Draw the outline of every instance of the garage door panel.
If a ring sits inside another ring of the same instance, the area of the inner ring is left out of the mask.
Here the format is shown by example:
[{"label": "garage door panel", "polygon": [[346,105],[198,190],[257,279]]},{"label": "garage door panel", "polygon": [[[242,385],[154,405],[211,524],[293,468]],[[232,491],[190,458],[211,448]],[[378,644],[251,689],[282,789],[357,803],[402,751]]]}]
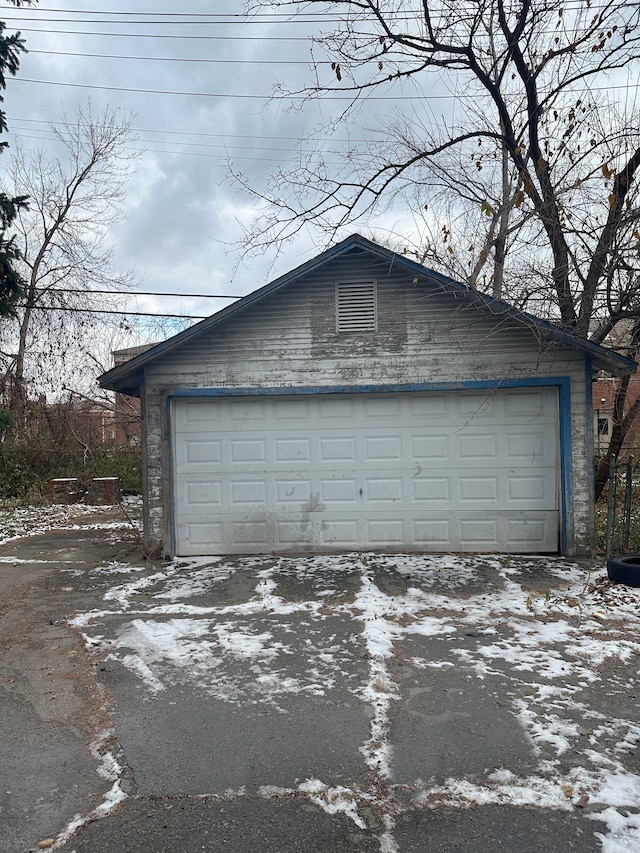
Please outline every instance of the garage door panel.
[{"label": "garage door panel", "polygon": [[297,504],[310,501],[312,485],[309,480],[293,479],[282,479],[276,478],[274,482],[275,498],[278,503],[285,504]]},{"label": "garage door panel", "polygon": [[201,405],[201,401],[197,401],[185,401],[176,411],[176,422],[179,429],[182,430],[189,429],[190,425],[194,424],[196,429],[200,429],[203,423],[219,422],[223,413],[219,410],[209,410]]},{"label": "garage door panel", "polygon": [[234,463],[247,464],[255,465],[257,463],[265,464],[267,459],[266,448],[266,441],[263,439],[229,439],[230,461]]},{"label": "garage door panel", "polygon": [[436,425],[441,426],[447,415],[447,397],[443,395],[432,394],[427,396],[412,396],[409,402],[408,408],[412,417],[420,419],[421,424],[427,424],[434,421]]},{"label": "garage door panel", "polygon": [[477,517],[472,518],[464,518],[460,519],[460,540],[463,550],[491,550],[496,549],[499,541],[498,530],[498,518]]},{"label": "garage door panel", "polygon": [[493,433],[486,434],[457,435],[457,457],[459,462],[465,464],[472,464],[476,460],[480,459],[484,467],[489,459],[492,462],[497,462],[499,458],[498,451],[498,439]]},{"label": "garage door panel", "polygon": [[422,476],[412,478],[413,500],[425,504],[432,504],[441,505],[450,501],[450,480],[448,476],[431,477],[427,477]]},{"label": "garage door panel", "polygon": [[320,482],[320,492],[322,502],[326,505],[334,505],[338,504],[342,506],[357,504],[358,497],[357,492],[358,487],[356,478],[322,480]]},{"label": "garage door panel", "polygon": [[507,534],[510,540],[514,542],[515,546],[525,552],[532,544],[541,541],[547,542],[547,550],[554,550],[554,536],[557,542],[555,527],[555,520],[547,513],[538,518],[532,517],[524,518],[512,518],[506,520],[508,530]]},{"label": "garage door panel", "polygon": [[320,461],[331,465],[334,463],[356,462],[357,458],[356,442],[354,437],[348,438],[320,438],[318,441]]},{"label": "garage door panel", "polygon": [[535,506],[540,503],[548,505],[553,501],[551,477],[541,472],[537,474],[510,474],[507,478],[507,493],[509,503],[513,505],[522,502],[529,506]]},{"label": "garage door panel", "polygon": [[547,460],[553,460],[555,453],[555,449],[544,434],[532,432],[530,429],[520,433],[516,433],[506,437],[506,460],[510,462],[523,463],[543,463]]},{"label": "garage door panel", "polygon": [[220,441],[208,439],[201,440],[189,439],[184,442],[181,447],[181,460],[182,464],[198,466],[196,470],[201,470],[202,464],[211,465],[220,464],[222,455],[222,446]]},{"label": "garage door panel", "polygon": [[507,391],[502,394],[502,399],[504,403],[504,409],[506,417],[515,416],[528,416],[529,421],[541,419],[553,420],[553,412],[550,411],[548,404],[548,389],[535,390],[529,389],[526,394]]},{"label": "garage door panel", "polygon": [[386,503],[393,503],[404,500],[404,495],[403,480],[400,478],[366,478],[366,499],[373,504]]},{"label": "garage door panel", "polygon": [[326,422],[330,421],[335,422],[352,423],[355,410],[354,402],[352,398],[345,396],[338,399],[334,398],[322,398],[318,400],[315,409],[314,416]]},{"label": "garage door panel", "polygon": [[463,476],[459,477],[460,503],[462,505],[471,503],[474,506],[483,506],[487,503],[492,506],[496,505],[498,501],[499,481],[497,476]]},{"label": "garage door panel", "polygon": [[[223,523],[207,521],[208,522],[191,522],[178,525],[178,535],[181,539],[189,542],[194,549],[209,547],[211,542],[223,541]],[[193,553],[199,553],[195,549]]]},{"label": "garage door panel", "polygon": [[222,507],[222,484],[219,482],[212,482],[208,481],[202,482],[195,481],[185,483],[185,501],[186,505],[193,508],[202,507]]},{"label": "garage door panel", "polygon": [[232,506],[240,508],[250,505],[256,505],[263,506],[267,500],[267,485],[264,480],[228,480],[229,488],[229,500]]},{"label": "garage door panel", "polygon": [[264,419],[264,403],[260,402],[260,405],[253,405],[245,400],[239,399],[232,399],[228,411],[222,413],[219,417],[220,420],[235,424],[250,421],[261,423]]},{"label": "garage door panel", "polygon": [[368,420],[373,424],[380,419],[397,418],[400,413],[401,399],[396,395],[388,394],[390,395],[381,395],[374,397],[364,397],[364,411]]},{"label": "garage door panel", "polygon": [[399,436],[374,436],[370,437],[365,437],[365,461],[369,463],[376,463],[382,461],[403,462],[403,457],[402,438]]},{"label": "garage door panel", "polygon": [[274,451],[274,461],[277,467],[282,463],[294,463],[298,465],[302,463],[309,464],[312,460],[311,440],[308,438],[290,438],[286,439],[275,439],[273,443]]},{"label": "garage door panel", "polygon": [[357,543],[360,541],[358,519],[334,519],[328,520],[323,524],[323,537],[325,541],[336,547],[345,547],[352,548],[357,547]]},{"label": "garage door panel", "polygon": [[402,547],[405,540],[403,521],[400,519],[393,520],[385,519],[376,519],[366,521],[366,533],[368,541],[372,546],[383,547]]},{"label": "garage door panel", "polygon": [[441,518],[422,519],[414,521],[412,525],[412,537],[417,546],[427,550],[447,550],[453,538],[452,521],[450,517],[441,515]]},{"label": "garage door panel", "polygon": [[231,529],[234,542],[242,546],[256,546],[263,549],[265,543],[273,542],[273,535],[269,536],[269,527],[274,526],[275,522],[270,523],[268,520],[254,520],[250,519],[245,521],[236,521],[231,523]]},{"label": "garage door panel", "polygon": [[176,401],[174,424],[174,483],[177,554],[244,553],[277,550],[327,550],[373,548],[476,551],[481,550],[555,551],[558,543],[557,404],[554,389],[536,389],[528,400],[529,391],[483,394],[406,394],[227,399]]},{"label": "garage door panel", "polygon": [[281,400],[274,408],[274,418],[276,422],[282,423],[286,424],[293,421],[301,421],[308,422],[310,415],[310,404],[308,400],[304,398],[297,398],[290,400]]},{"label": "garage door panel", "polygon": [[470,393],[457,395],[451,398],[455,414],[460,418],[469,421],[473,420],[476,423],[489,420],[495,420],[498,416],[500,397],[493,392],[489,391],[485,393]]},{"label": "garage door panel", "polygon": [[432,435],[425,434],[418,436],[412,436],[411,440],[412,454],[414,460],[421,462],[439,462],[448,461],[450,458],[449,436],[440,434]]}]

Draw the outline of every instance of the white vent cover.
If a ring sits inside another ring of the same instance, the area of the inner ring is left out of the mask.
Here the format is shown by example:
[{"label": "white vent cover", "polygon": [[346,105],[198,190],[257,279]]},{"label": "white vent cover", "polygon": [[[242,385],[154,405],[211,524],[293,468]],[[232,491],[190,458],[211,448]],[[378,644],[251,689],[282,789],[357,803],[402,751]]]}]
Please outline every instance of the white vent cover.
[{"label": "white vent cover", "polygon": [[336,287],[336,312],[337,320],[336,327],[338,333],[351,332],[365,332],[377,330],[377,314],[376,281],[360,282],[338,283]]}]

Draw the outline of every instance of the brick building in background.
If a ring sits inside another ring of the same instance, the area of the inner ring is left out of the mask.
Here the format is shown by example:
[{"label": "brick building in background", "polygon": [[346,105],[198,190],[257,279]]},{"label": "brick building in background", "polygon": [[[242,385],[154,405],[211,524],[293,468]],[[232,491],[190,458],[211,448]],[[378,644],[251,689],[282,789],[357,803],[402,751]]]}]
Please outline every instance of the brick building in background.
[{"label": "brick building in background", "polygon": [[[61,404],[48,404],[44,396],[38,401],[42,404],[41,417],[62,419],[79,440],[91,445],[102,444],[114,444],[120,446],[137,444],[140,439],[140,399],[116,392],[112,402],[95,400],[82,396],[73,395],[68,402]],[[118,367],[130,359],[144,352],[155,344],[146,344],[112,352],[114,367]]]},{"label": "brick building in background", "polygon": [[[613,415],[616,390],[619,380],[612,378],[604,378],[595,380],[592,386],[592,393],[594,416],[595,455],[599,458],[607,452],[613,426]],[[626,456],[634,447],[640,426],[640,414],[631,426],[625,438],[621,451],[620,456]],[[640,376],[632,375],[629,382],[626,408],[632,405],[640,395]]]},{"label": "brick building in background", "polygon": [[[109,431],[109,440],[119,445],[135,443],[139,441],[140,431],[140,399],[120,393],[116,393],[112,415],[112,425]],[[133,358],[141,354],[156,344],[152,343],[113,351],[113,357],[114,367],[118,367]]]}]

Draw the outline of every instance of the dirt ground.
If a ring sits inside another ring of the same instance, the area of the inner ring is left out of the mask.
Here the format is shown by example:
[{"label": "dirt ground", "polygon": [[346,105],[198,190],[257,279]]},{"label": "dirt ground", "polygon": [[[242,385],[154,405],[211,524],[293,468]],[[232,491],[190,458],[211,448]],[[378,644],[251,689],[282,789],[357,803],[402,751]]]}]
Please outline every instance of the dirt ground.
[{"label": "dirt ground", "polygon": [[0,814],[4,828],[0,836],[0,850],[20,851],[60,831],[63,825],[104,799],[103,785],[97,771],[98,761],[89,749],[97,734],[110,726],[104,691],[96,680],[94,663],[79,632],[68,625],[68,617],[91,602],[70,579],[113,560],[140,562],[142,557],[138,536],[118,508],[101,508],[93,514],[69,518],[68,528],[12,541],[0,546],[0,754],[2,789],[0,793]]}]

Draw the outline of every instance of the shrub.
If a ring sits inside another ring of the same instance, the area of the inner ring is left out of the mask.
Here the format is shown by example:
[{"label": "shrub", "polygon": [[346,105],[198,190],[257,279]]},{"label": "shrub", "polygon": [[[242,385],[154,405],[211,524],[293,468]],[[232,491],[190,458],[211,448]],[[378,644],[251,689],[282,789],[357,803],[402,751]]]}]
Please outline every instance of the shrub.
[{"label": "shrub", "polygon": [[83,435],[69,420],[69,408],[65,406],[47,407],[33,404],[26,422],[20,427],[15,424],[5,430],[4,440],[0,441],[0,498],[33,499],[47,494],[49,481],[54,478],[76,477],[84,488],[95,477],[119,477],[122,491],[139,494],[142,488],[141,465],[141,451],[138,446],[107,444],[98,441],[90,434]]}]

